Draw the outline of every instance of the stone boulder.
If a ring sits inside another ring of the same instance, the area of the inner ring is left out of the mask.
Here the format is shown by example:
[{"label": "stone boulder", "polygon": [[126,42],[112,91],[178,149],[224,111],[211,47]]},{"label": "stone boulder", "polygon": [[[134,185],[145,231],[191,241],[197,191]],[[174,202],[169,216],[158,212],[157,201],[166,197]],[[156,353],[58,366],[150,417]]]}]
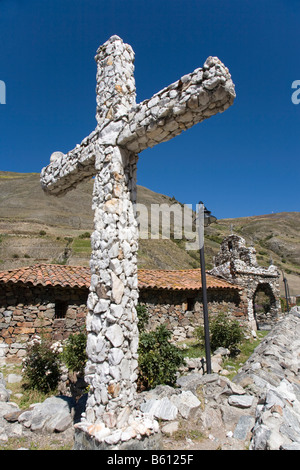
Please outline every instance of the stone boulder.
[{"label": "stone boulder", "polygon": [[[34,433],[63,433],[68,431],[73,433],[73,426],[81,410],[82,404],[80,400],[76,403],[71,397],[61,396],[47,398],[44,402],[32,405],[26,410],[20,409],[16,403],[10,401],[11,392],[6,388],[6,384],[2,374],[0,374],[0,442],[7,442],[8,438],[30,436],[34,439]],[[9,377],[13,383],[19,377]]]},{"label": "stone boulder", "polygon": [[35,406],[30,409],[19,414],[18,418],[18,422],[28,429],[34,432],[37,431],[43,431],[51,433],[64,431],[73,425],[73,419],[75,412],[75,402],[71,397],[59,396],[57,397],[52,397],[48,398],[42,403],[35,404]]},{"label": "stone boulder", "polygon": [[0,373],[0,402],[8,402],[10,398],[11,393],[10,391],[6,389],[6,384],[2,373]]}]

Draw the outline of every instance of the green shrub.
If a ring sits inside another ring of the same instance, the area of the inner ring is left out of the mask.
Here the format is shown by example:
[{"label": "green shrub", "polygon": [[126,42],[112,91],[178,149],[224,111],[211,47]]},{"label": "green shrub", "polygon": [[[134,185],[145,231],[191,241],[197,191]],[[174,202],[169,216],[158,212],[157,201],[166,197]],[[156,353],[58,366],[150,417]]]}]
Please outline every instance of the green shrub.
[{"label": "green shrub", "polygon": [[148,333],[144,332],[140,333],[139,347],[138,351],[139,357],[139,370],[140,374],[139,381],[147,388],[153,388],[159,384],[170,385],[174,385],[176,378],[176,373],[178,369],[184,362],[182,351],[169,342],[172,333],[162,324],[153,331]]},{"label": "green shrub", "polygon": [[[242,327],[239,325],[238,321],[230,319],[225,313],[219,313],[216,318],[210,321],[209,329],[210,331],[210,343],[211,351],[213,352],[220,347],[228,348],[231,352],[232,355],[234,355],[239,345],[243,339],[244,335]],[[205,335],[203,326],[197,326],[194,331],[196,337],[199,342],[199,346],[204,349],[205,345]]]},{"label": "green shrub", "polygon": [[62,358],[69,370],[76,372],[84,373],[84,370],[87,359],[86,350],[86,346],[87,338],[85,333],[81,332],[81,333],[70,335],[65,343]]},{"label": "green shrub", "polygon": [[40,391],[45,393],[56,390],[60,377],[60,371],[61,363],[60,354],[62,350],[60,343],[54,343],[52,346],[49,341],[36,336],[28,344],[26,357],[23,361],[23,376],[25,389],[26,388]]},{"label": "green shrub", "polygon": [[148,322],[149,318],[149,314],[147,309],[146,306],[138,304],[136,308],[138,319],[138,328],[140,332],[144,331],[145,327]]},{"label": "green shrub", "polygon": [[[287,312],[287,303],[286,298],[282,297],[280,299],[281,304],[281,308],[282,312]],[[290,305],[289,306],[290,308]]]},{"label": "green shrub", "polygon": [[83,233],[77,237],[81,239],[86,239],[86,238],[90,239],[91,235],[89,232],[85,232]]},{"label": "green shrub", "polygon": [[211,322],[210,329],[210,336],[211,350],[214,351],[220,347],[228,348],[233,355],[237,348],[239,343],[243,340],[243,331],[237,320],[230,319],[225,313],[221,313]]},{"label": "green shrub", "polygon": [[196,337],[197,338],[199,347],[204,349],[205,347],[205,335],[204,326],[202,325],[198,326],[194,329],[194,334]]}]

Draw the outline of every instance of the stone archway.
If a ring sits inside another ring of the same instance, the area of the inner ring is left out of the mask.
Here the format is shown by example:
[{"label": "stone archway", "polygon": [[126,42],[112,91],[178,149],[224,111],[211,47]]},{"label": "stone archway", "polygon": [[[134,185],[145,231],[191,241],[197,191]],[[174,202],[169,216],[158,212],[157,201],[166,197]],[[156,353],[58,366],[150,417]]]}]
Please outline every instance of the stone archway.
[{"label": "stone archway", "polygon": [[257,329],[269,329],[276,319],[278,311],[276,297],[274,293],[271,285],[267,282],[263,282],[258,284],[254,292],[252,301],[253,307],[253,315],[256,323]]},{"label": "stone archway", "polygon": [[[212,275],[220,277],[240,286],[244,289],[244,297],[249,325],[254,329],[263,327],[263,325],[272,325],[277,320],[280,309],[279,270],[272,264],[267,268],[258,265],[256,257],[256,251],[254,247],[247,247],[244,239],[238,235],[232,234],[224,238],[221,244],[219,253],[215,257],[215,265],[213,269],[209,271]],[[264,315],[258,315],[254,308],[254,301],[257,292],[264,292],[266,296],[270,299],[270,308],[268,312],[264,312]]]}]

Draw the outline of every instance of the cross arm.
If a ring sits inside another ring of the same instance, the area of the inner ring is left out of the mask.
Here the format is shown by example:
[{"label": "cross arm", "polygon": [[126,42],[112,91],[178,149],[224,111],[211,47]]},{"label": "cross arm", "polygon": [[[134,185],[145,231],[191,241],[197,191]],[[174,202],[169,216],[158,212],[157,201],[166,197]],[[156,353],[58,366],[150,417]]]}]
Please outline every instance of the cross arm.
[{"label": "cross arm", "polygon": [[72,150],[65,154],[58,152],[52,154],[49,165],[42,169],[40,179],[43,190],[47,193],[58,196],[63,194],[77,185],[77,183],[95,175],[95,162],[96,148],[99,130],[94,130],[94,131]]},{"label": "cross arm", "polygon": [[228,70],[222,62],[216,57],[209,57],[204,64],[203,68],[198,68],[193,72],[184,76],[179,80],[160,91],[149,100],[145,100],[133,108],[129,114],[129,120],[119,135],[117,141],[118,145],[136,153],[162,142],[169,140],[195,124],[224,111],[233,104],[235,97],[235,88]]},{"label": "cross arm", "polygon": [[133,107],[120,118],[99,124],[94,131],[72,150],[65,155],[58,152],[52,155],[50,164],[41,170],[41,184],[44,191],[54,195],[61,195],[74,187],[81,181],[95,175],[101,164],[102,146],[117,145],[126,149],[136,154],[159,143],[169,140],[195,124],[224,111],[233,104],[235,97],[235,90],[229,71],[217,57],[209,57],[204,64],[203,68],[198,68],[193,72],[182,77],[176,82],[163,89],[152,97]]}]

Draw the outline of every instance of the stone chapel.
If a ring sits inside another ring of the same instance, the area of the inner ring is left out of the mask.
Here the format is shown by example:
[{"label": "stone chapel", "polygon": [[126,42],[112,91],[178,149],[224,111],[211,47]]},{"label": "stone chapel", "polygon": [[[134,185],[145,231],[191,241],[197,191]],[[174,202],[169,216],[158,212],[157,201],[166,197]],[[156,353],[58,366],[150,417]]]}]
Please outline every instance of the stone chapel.
[{"label": "stone chapel", "polygon": [[[273,263],[267,269],[258,265],[256,257],[256,251],[254,247],[247,247],[244,239],[236,234],[232,234],[222,240],[219,252],[215,258],[214,262],[215,266],[210,272],[210,274],[224,279],[242,287],[243,287],[246,298],[248,320],[254,329],[263,328],[270,325],[276,321],[280,308],[279,270]],[[269,311],[258,314],[254,308],[254,302],[256,295],[260,292],[264,292],[269,299],[270,303]]]}]

